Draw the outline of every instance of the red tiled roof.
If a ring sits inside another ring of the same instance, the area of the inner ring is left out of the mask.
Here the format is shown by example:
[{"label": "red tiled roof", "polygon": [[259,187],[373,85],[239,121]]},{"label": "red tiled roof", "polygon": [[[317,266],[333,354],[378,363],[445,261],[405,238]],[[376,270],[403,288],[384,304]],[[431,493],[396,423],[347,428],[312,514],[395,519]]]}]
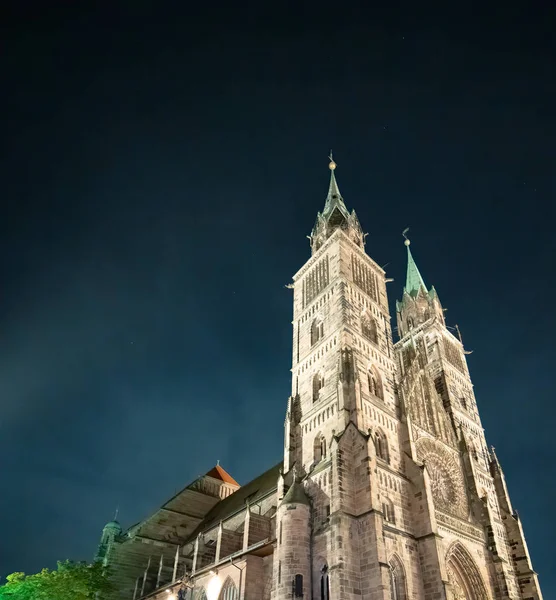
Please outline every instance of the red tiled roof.
[{"label": "red tiled roof", "polygon": [[226,483],[234,485],[239,487],[239,484],[219,465],[217,465],[210,470],[210,471],[206,473],[206,477],[207,476],[223,481]]}]

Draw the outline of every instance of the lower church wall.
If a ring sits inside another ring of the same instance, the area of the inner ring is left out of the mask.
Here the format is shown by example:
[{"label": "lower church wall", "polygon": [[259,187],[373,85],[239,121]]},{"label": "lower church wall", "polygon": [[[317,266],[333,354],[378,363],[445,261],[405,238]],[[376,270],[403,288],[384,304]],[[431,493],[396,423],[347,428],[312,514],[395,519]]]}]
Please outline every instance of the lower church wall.
[{"label": "lower church wall", "polygon": [[421,580],[421,568],[419,560],[418,544],[417,541],[405,535],[386,530],[384,534],[386,553],[388,559],[389,565],[401,564],[403,576],[403,585],[405,589],[406,598],[413,600],[425,600],[424,591]]}]

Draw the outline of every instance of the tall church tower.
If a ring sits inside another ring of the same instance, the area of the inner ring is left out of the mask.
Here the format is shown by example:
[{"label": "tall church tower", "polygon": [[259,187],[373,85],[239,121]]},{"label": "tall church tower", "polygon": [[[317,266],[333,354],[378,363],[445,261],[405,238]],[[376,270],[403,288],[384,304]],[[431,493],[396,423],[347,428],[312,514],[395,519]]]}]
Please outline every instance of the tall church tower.
[{"label": "tall church tower", "polygon": [[296,598],[398,600],[486,600],[490,599],[537,600],[543,599],[530,560],[519,520],[511,506],[501,469],[493,453],[487,450],[462,345],[445,326],[442,306],[433,287],[428,291],[408,247],[408,273],[402,300],[396,306],[400,342],[393,344],[384,270],[365,253],[365,236],[354,211],[348,211],[335,178],[336,163],[330,160],[330,185],[323,212],[318,214],[310,239],[312,256],[293,279],[293,333],[292,388],[285,421],[284,469],[278,485],[277,540],[274,555],[273,600]]}]

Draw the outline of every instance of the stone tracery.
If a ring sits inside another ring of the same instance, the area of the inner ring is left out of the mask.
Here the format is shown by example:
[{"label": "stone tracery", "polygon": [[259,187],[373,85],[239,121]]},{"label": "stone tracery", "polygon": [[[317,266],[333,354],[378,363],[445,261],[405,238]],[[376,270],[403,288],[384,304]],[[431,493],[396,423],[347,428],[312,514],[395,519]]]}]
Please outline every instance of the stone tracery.
[{"label": "stone tracery", "polygon": [[448,574],[448,579],[451,586],[452,592],[452,600],[468,600],[468,597],[460,582],[458,577],[452,569],[449,566],[447,570]]},{"label": "stone tracery", "polygon": [[437,509],[450,514],[454,514],[462,518],[466,518],[468,513],[467,500],[464,482],[460,466],[448,450],[440,444],[429,438],[420,438],[417,443],[417,451],[418,457],[424,464],[429,475],[434,502]]},{"label": "stone tracery", "polygon": [[477,567],[469,552],[461,542],[455,542],[448,551],[446,558],[446,566],[449,583],[453,600],[489,600],[483,580]]}]

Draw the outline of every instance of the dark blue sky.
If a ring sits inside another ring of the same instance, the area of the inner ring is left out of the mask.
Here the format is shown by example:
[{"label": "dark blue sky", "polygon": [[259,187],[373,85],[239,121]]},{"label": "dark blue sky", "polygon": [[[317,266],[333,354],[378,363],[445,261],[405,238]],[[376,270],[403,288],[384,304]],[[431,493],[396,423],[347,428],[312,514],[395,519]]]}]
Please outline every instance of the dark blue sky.
[{"label": "dark blue sky", "polygon": [[410,225],[414,255],[426,282],[437,288],[450,325],[458,324],[470,354],[469,362],[488,442],[496,446],[547,599],[556,595],[552,542],[556,533],[551,500],[555,495],[554,390],[554,315],[556,83],[551,15],[530,4],[520,12],[506,4],[478,11],[415,13],[400,4],[388,11],[371,3],[260,4],[214,3],[203,12],[177,2],[111,2],[111,9],[70,8],[68,3],[13,8],[2,29],[2,218],[0,222],[0,454],[2,465],[0,576],[15,570],[35,571],[60,559],[92,557],[103,525],[119,505],[122,524],[130,526],[218,460],[242,483],[281,460],[285,404],[290,390],[291,292],[283,287],[309,256],[308,235],[328,190],[328,148],[334,148],[339,186],[350,208],[355,208],[368,235],[367,252],[396,279],[389,286],[391,308],[401,291],[406,262],[401,230]]}]

